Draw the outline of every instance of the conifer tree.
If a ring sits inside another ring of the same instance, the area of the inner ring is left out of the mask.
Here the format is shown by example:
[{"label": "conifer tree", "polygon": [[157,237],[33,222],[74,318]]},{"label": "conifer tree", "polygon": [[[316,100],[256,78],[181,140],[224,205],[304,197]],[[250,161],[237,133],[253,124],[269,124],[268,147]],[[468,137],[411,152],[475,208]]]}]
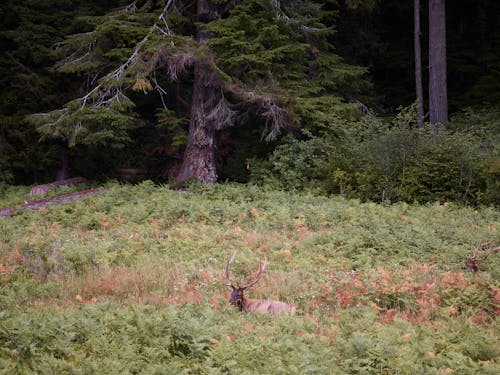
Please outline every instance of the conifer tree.
[{"label": "conifer tree", "polygon": [[[0,7],[0,79],[1,88],[0,97],[0,181],[10,181],[18,183],[28,183],[54,177],[48,175],[53,163],[56,146],[55,141],[39,142],[39,135],[32,126],[24,121],[24,117],[30,113],[56,107],[67,101],[69,97],[77,95],[79,86],[67,76],[58,74],[52,68],[57,58],[52,54],[53,47],[63,40],[65,35],[85,29],[86,23],[83,18],[104,12],[102,1],[92,0],[77,0],[73,1],[45,0],[31,2],[12,0],[2,0]],[[107,1],[106,6],[116,6],[119,0]]]},{"label": "conifer tree", "polygon": [[217,178],[216,158],[217,148],[216,134],[223,128],[244,121],[244,114],[250,112],[260,115],[269,125],[264,135],[267,140],[274,139],[284,128],[303,125],[310,120],[324,120],[328,113],[356,110],[356,105],[345,103],[353,100],[363,84],[361,77],[365,72],[364,68],[348,66],[333,52],[327,38],[332,29],[321,23],[320,4],[303,0],[286,1],[262,0],[229,1],[225,0],[200,0],[190,3],[175,0],[159,1],[137,1],[94,21],[97,27],[91,32],[70,36],[60,50],[66,55],[59,66],[60,71],[85,72],[89,77],[113,66],[111,71],[98,80],[93,78],[87,93],[55,111],[32,115],[30,119],[44,135],[68,139],[70,146],[78,143],[97,144],[123,143],[128,140],[128,131],[134,124],[130,94],[133,90],[158,93],[166,110],[170,110],[164,99],[168,95],[165,82],[193,82],[187,145],[177,181],[195,178],[204,183],[214,183]]}]

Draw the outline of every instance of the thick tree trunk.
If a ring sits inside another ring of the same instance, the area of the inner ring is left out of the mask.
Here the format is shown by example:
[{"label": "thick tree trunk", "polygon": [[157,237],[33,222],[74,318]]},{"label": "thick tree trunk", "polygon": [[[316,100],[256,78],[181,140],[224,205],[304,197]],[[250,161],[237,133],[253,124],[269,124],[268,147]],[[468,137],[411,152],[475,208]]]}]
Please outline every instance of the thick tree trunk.
[{"label": "thick tree trunk", "polygon": [[446,23],[445,0],[429,0],[429,109],[430,123],[439,128],[447,123],[448,118],[447,81],[446,56]]},{"label": "thick tree trunk", "polygon": [[420,0],[414,0],[414,43],[415,65],[415,75],[416,91],[417,113],[417,124],[419,128],[423,127],[424,119],[423,99],[422,76],[421,50],[420,37],[421,33],[420,24]]},{"label": "thick tree trunk", "polygon": [[[193,93],[188,140],[183,160],[177,180],[178,183],[190,178],[195,178],[204,183],[213,183],[217,181],[216,158],[216,133],[219,126],[217,117],[213,113],[217,104],[222,96],[221,88],[217,83],[217,78],[208,64],[202,61],[195,62]],[[218,5],[210,0],[198,0],[198,22],[209,22],[219,18]],[[197,33],[197,40],[201,45],[209,40],[209,35],[198,26]]]},{"label": "thick tree trunk", "polygon": [[214,97],[220,96],[220,88],[214,87],[209,83],[212,73],[201,63],[195,63],[193,95],[192,101],[188,140],[181,168],[177,180],[178,183],[190,178],[195,178],[204,183],[213,183],[217,181],[216,160],[216,135],[217,125],[214,119],[210,117],[210,113],[213,109],[211,106]]}]

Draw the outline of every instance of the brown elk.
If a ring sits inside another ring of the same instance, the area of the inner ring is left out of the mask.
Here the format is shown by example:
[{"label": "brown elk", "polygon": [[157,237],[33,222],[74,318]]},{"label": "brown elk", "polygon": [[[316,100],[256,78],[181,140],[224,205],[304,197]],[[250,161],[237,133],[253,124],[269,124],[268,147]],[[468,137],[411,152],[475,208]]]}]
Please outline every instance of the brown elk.
[{"label": "brown elk", "polygon": [[246,298],[243,293],[244,291],[257,284],[263,272],[267,265],[267,257],[264,258],[264,262],[260,262],[258,271],[255,280],[244,286],[234,286],[230,280],[229,271],[231,264],[234,260],[235,254],[230,258],[228,259],[225,270],[224,280],[224,284],[232,288],[232,292],[229,303],[236,305],[239,310],[249,313],[259,312],[260,313],[267,313],[273,315],[283,313],[294,314],[296,310],[296,306],[279,301]]}]

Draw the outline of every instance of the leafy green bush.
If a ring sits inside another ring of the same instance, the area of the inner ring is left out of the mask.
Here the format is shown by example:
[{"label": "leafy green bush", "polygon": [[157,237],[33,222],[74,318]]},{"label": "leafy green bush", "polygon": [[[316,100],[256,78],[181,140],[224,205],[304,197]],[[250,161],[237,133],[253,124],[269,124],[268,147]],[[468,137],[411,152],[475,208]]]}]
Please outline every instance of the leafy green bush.
[{"label": "leafy green bush", "polygon": [[263,184],[286,189],[301,189],[307,187],[314,187],[321,178],[321,173],[326,155],[326,151],[324,143],[319,139],[316,138],[308,141],[299,141],[292,139],[285,143],[278,146],[270,156],[268,161],[259,164],[254,161],[252,162],[251,179],[254,182],[259,182]]},{"label": "leafy green bush", "polygon": [[[389,124],[369,114],[357,122],[336,126],[320,138],[314,138],[304,141],[292,140],[276,148],[267,161],[256,165],[252,173],[252,181],[277,187],[301,189],[314,187],[328,193],[339,193],[348,197],[377,201],[397,201],[416,202],[451,201],[475,204],[500,204],[499,136],[500,130],[498,120],[493,116],[499,112],[493,109],[489,112],[468,110],[462,117],[453,118],[447,128],[436,133],[435,129],[429,126],[422,129],[416,127],[415,107],[411,106],[402,110]],[[467,128],[463,123],[468,121],[475,123]]]}]

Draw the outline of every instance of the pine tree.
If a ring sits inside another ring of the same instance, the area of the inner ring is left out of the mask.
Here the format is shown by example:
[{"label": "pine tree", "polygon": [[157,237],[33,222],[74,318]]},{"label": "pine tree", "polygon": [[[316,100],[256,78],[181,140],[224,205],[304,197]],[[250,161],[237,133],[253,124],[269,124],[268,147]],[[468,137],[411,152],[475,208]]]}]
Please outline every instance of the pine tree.
[{"label": "pine tree", "polygon": [[366,72],[363,68],[346,65],[333,51],[327,39],[332,30],[322,23],[319,4],[307,1],[292,1],[248,0],[238,2],[230,1],[199,0],[193,3],[170,0],[165,2],[155,1],[137,1],[95,21],[96,27],[93,31],[69,37],[62,49],[66,56],[58,68],[63,72],[84,72],[89,76],[114,65],[119,65],[94,84],[87,94],[70,102],[61,109],[47,113],[31,115],[30,119],[45,136],[68,139],[70,147],[78,143],[91,144],[124,143],[128,138],[128,131],[135,121],[130,111],[134,104],[130,97],[132,91],[156,91],[161,98],[165,111],[169,111],[165,85],[170,82],[186,84],[192,80],[192,94],[187,144],[177,181],[195,178],[205,183],[215,182],[217,178],[216,157],[218,148],[216,136],[221,129],[242,122],[245,113],[259,114],[269,125],[264,136],[267,140],[274,139],[285,128],[303,126],[309,120],[325,120],[329,113],[355,111],[358,104],[346,104],[345,100],[353,102],[363,83],[361,76]]},{"label": "pine tree", "polygon": [[[55,177],[51,173],[57,153],[57,146],[54,141],[39,142],[40,136],[31,125],[23,120],[27,114],[51,108],[57,108],[71,97],[77,95],[80,85],[66,75],[59,74],[52,69],[58,58],[53,53],[53,47],[63,40],[65,35],[87,29],[86,16],[94,16],[104,11],[101,0],[78,0],[72,1],[46,0],[32,2],[4,0],[0,7],[0,81],[2,88],[0,92],[0,173],[0,181],[5,180],[17,183],[29,183]],[[119,1],[108,1],[107,6],[116,6]]]}]

